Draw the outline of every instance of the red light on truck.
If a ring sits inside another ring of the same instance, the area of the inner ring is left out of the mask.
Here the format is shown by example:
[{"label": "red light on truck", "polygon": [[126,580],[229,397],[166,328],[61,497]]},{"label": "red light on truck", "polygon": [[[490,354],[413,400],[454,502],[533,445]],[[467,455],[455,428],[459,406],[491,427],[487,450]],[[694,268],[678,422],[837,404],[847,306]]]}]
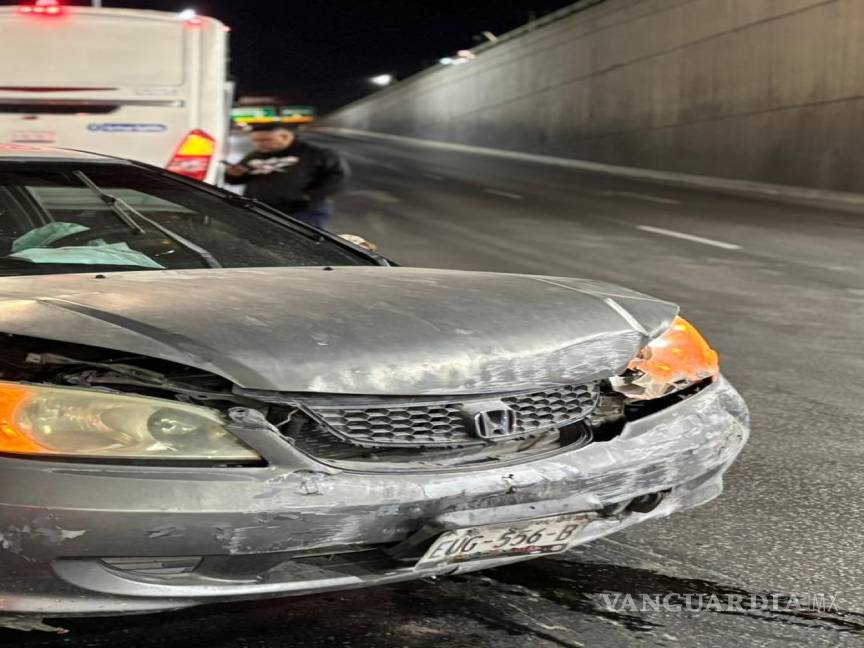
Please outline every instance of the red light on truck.
[{"label": "red light on truck", "polygon": [[188,8],[181,11],[177,14],[177,19],[184,21],[187,26],[194,27],[198,27],[203,26],[204,22],[203,18],[197,14],[195,10],[191,8]]},{"label": "red light on truck", "polygon": [[176,150],[166,168],[172,172],[201,181],[205,180],[216,149],[216,142],[209,134],[200,130],[193,130],[185,136]]},{"label": "red light on truck", "polygon": [[19,13],[26,14],[48,15],[55,16],[61,14],[64,8],[59,4],[59,0],[36,0],[33,4],[20,5],[18,8]]}]

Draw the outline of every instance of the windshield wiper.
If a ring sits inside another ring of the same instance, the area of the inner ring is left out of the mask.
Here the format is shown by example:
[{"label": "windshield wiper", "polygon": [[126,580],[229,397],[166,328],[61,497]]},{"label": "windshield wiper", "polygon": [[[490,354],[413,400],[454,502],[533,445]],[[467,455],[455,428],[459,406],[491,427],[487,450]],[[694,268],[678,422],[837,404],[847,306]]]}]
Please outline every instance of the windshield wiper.
[{"label": "windshield wiper", "polygon": [[133,231],[140,234],[146,234],[146,230],[141,227],[138,221],[142,220],[181,245],[196,254],[211,268],[219,268],[223,267],[209,251],[143,214],[121,198],[112,195],[104,191],[83,172],[79,170],[73,173],[80,181],[92,191]]},{"label": "windshield wiper", "polygon": [[261,200],[233,193],[228,191],[228,195],[219,195],[222,200],[232,205],[255,211],[259,213],[263,212],[269,220],[276,221],[282,226],[286,226],[298,233],[319,243],[328,240],[323,234],[307,226],[303,226],[290,219],[290,214],[283,213]]},{"label": "windshield wiper", "polygon": [[96,194],[103,202],[111,208],[113,213],[132,231],[138,234],[146,234],[146,230],[140,226],[129,212],[133,208],[119,199],[104,192],[81,171],[75,171],[74,175]]}]

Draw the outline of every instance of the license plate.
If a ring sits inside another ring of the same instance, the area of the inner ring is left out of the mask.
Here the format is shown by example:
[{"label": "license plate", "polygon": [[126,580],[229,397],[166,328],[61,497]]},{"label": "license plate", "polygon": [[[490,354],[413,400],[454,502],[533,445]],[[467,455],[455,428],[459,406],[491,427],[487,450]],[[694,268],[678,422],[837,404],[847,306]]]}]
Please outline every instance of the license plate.
[{"label": "license plate", "polygon": [[56,134],[54,131],[14,131],[12,134],[12,142],[17,143],[51,143],[55,142]]},{"label": "license plate", "polygon": [[560,553],[568,548],[580,529],[592,518],[584,514],[572,514],[506,524],[475,527],[445,532],[438,538],[417,565],[426,566],[444,563],[456,563],[500,557]]}]

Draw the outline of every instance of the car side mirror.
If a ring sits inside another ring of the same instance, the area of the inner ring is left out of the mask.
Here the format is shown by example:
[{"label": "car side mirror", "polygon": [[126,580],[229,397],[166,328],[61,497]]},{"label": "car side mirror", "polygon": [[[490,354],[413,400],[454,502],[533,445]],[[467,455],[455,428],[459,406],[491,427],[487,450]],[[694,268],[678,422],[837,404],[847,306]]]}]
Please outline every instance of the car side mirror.
[{"label": "car side mirror", "polygon": [[358,235],[342,233],[344,234],[339,234],[339,237],[357,246],[365,249],[371,252],[377,252],[378,246],[375,244]]}]

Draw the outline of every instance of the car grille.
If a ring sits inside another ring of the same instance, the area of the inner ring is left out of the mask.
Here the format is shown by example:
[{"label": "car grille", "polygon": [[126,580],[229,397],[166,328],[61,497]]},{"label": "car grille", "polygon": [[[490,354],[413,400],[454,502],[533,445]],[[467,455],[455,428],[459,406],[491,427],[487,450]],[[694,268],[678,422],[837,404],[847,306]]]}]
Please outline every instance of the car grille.
[{"label": "car grille", "polygon": [[429,401],[397,399],[354,405],[307,404],[305,408],[308,414],[339,439],[352,445],[368,448],[394,448],[463,447],[489,444],[487,440],[476,435],[470,411],[472,404],[496,402],[511,409],[515,415],[515,424],[507,438],[530,437],[579,421],[589,415],[596,405],[599,391],[596,383],[584,385],[570,385],[550,388],[534,392]]}]

